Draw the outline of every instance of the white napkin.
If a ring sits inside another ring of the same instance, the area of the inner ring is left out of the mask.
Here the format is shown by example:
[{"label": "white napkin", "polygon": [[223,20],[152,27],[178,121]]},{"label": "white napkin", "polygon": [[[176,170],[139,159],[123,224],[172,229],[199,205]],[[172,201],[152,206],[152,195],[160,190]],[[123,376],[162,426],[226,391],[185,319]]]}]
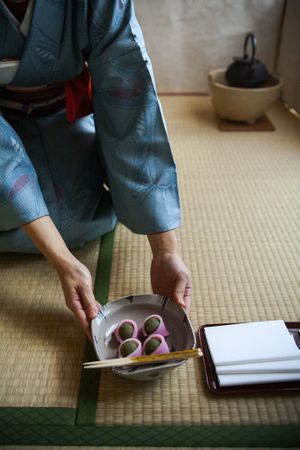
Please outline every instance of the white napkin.
[{"label": "white napkin", "polygon": [[278,361],[255,363],[247,364],[237,364],[225,366],[216,366],[216,372],[219,374],[226,374],[261,373],[285,373],[300,372],[300,359],[296,359],[292,360]]},{"label": "white napkin", "polygon": [[251,384],[279,382],[290,381],[300,381],[300,372],[295,373],[282,373],[278,374],[274,373],[262,374],[234,374],[218,375],[218,379],[221,386],[227,386],[240,385]]},{"label": "white napkin", "polygon": [[205,327],[205,333],[210,353],[215,366],[252,363],[257,362],[283,360],[300,359],[300,352],[293,338],[282,320],[245,323],[221,326]]}]

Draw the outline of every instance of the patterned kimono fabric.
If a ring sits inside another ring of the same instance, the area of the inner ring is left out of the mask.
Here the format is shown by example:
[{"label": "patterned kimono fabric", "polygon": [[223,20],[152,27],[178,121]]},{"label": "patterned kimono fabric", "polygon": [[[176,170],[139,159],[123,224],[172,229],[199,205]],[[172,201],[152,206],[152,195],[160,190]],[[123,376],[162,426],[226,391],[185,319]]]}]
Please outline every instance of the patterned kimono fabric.
[{"label": "patterned kimono fabric", "polygon": [[[180,226],[180,213],[175,163],[172,157],[161,106],[157,96],[151,63],[146,50],[141,30],[135,16],[132,0],[39,0],[33,1],[27,34],[22,32],[26,14],[21,25],[4,2],[0,0],[0,120],[0,251],[37,252],[19,226],[46,215],[50,215],[69,247],[77,247],[111,230],[115,225],[117,219],[135,233],[146,234],[169,230]],[[64,91],[68,92],[68,120],[62,103],[52,111],[47,109],[33,115],[37,100],[48,108],[59,98],[64,100]],[[85,101],[86,88],[82,89],[82,79],[88,82],[86,66],[91,77],[92,87],[92,115]],[[70,86],[79,90],[75,96],[69,98]]]}]

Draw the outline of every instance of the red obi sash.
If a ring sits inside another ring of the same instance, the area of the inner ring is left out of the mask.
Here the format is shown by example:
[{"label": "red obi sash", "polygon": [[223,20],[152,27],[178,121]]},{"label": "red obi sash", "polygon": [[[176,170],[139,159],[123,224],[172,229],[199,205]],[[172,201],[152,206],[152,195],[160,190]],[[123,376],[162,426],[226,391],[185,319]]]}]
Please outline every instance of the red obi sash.
[{"label": "red obi sash", "polygon": [[70,81],[64,83],[65,94],[66,98],[66,110],[67,120],[71,123],[80,118],[90,114],[93,112],[92,97],[92,87],[90,74],[86,65],[85,65],[82,73],[74,79]]}]

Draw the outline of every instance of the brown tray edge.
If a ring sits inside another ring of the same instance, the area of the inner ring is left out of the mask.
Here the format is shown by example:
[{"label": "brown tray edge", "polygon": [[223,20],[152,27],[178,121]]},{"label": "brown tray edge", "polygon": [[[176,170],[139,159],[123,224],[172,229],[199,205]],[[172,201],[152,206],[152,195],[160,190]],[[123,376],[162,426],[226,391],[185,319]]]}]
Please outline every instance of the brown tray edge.
[{"label": "brown tray edge", "polygon": [[[300,381],[273,383],[265,383],[249,385],[241,385],[226,387],[219,386],[215,369],[209,351],[204,331],[205,327],[229,325],[234,323],[218,323],[216,324],[208,324],[200,326],[197,331],[197,335],[203,354],[203,362],[206,384],[207,389],[214,394],[221,395],[244,394],[250,394],[259,393],[268,394],[276,392],[284,393],[299,392],[300,394]],[[285,322],[285,324],[289,330],[294,329],[300,329],[300,322]]]}]

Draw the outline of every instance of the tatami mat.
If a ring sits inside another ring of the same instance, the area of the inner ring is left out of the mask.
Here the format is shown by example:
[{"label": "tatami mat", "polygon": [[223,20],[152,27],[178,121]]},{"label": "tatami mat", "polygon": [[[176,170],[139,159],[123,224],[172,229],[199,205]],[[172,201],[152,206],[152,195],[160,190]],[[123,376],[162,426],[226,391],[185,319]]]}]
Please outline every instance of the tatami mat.
[{"label": "tatami mat", "polygon": [[[206,323],[279,319],[300,321],[299,290],[299,236],[300,210],[299,205],[300,171],[300,123],[279,106],[275,106],[269,115],[276,127],[276,131],[267,133],[223,133],[218,130],[209,97],[163,97],[162,101],[167,121],[171,141],[178,168],[183,214],[183,227],[177,232],[180,251],[193,276],[193,302],[191,310],[191,319],[195,329]],[[248,395],[223,398],[209,394],[205,387],[201,360],[188,362],[165,377],[150,383],[132,382],[114,376],[108,371],[102,371],[96,419],[97,425],[295,425],[300,424],[300,397],[296,395]],[[151,292],[149,276],[151,257],[149,247],[145,237],[131,234],[124,226],[118,226],[116,235],[110,292],[110,300],[132,293]]]},{"label": "tatami mat", "polygon": [[[299,291],[300,255],[299,248],[300,129],[298,121],[277,105],[269,114],[276,127],[276,132],[256,133],[221,133],[218,129],[209,99],[205,97],[162,97],[171,141],[178,168],[184,224],[177,232],[180,251],[193,276],[193,297],[191,319],[195,330],[201,325],[208,323],[273,319],[300,320]],[[57,436],[47,424],[48,416],[28,431],[27,423],[23,416],[20,426],[12,426],[11,437],[6,437],[5,443],[53,444],[68,443],[122,443],[169,444],[168,435],[179,445],[202,442],[211,445],[216,430],[205,430],[197,436],[206,426],[220,426],[218,443],[243,445],[245,443],[263,445],[258,437],[252,440],[248,430],[243,441],[243,425],[300,425],[300,395],[258,395],[219,397],[209,393],[205,386],[201,360],[189,361],[163,378],[150,382],[130,382],[114,376],[108,371],[102,371],[96,413],[96,426],[112,426],[107,433],[94,426],[92,415],[89,429],[76,422],[75,414],[78,398],[84,338],[79,326],[65,305],[59,281],[54,271],[42,257],[0,254],[0,372],[0,407],[48,407],[73,408],[71,421],[56,427]],[[151,292],[149,275],[151,259],[150,249],[146,237],[135,235],[119,224],[116,232],[109,300],[133,293]],[[90,268],[94,279],[99,245],[97,241],[76,252],[76,256]],[[150,430],[157,425],[173,425],[158,440],[150,436]],[[144,442],[137,429],[130,434],[131,429],[146,424]],[[123,439],[122,430],[118,425],[128,427],[128,439]],[[266,445],[277,444],[276,437],[264,440]],[[237,431],[223,426],[240,426]],[[54,425],[60,424],[58,416]],[[281,443],[287,443],[282,435]]]},{"label": "tatami mat", "polygon": [[[40,407],[76,407],[77,403],[83,353],[84,336],[79,326],[65,305],[62,291],[58,277],[48,262],[42,257],[38,256],[7,254],[0,254],[0,303],[1,307],[0,322],[0,406],[23,407],[33,406]],[[98,257],[99,242],[96,241],[73,253],[89,268],[94,276]]]}]

